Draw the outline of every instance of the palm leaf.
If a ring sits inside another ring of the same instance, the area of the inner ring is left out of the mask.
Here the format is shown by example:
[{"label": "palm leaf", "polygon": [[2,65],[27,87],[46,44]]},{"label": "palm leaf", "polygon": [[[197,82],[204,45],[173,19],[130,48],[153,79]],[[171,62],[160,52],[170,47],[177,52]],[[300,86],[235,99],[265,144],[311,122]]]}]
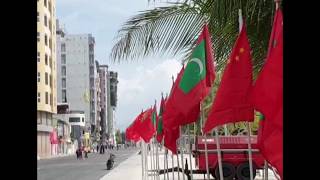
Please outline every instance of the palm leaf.
[{"label": "palm leaf", "polygon": [[224,68],[225,64],[239,31],[238,22],[238,11],[241,7],[247,28],[247,32],[252,51],[254,70],[254,78],[263,64],[267,49],[272,24],[275,5],[273,1],[263,0],[189,0],[181,1],[172,2],[168,7],[159,7],[149,10],[143,11],[129,19],[122,27],[118,33],[115,44],[111,52],[110,58],[115,61],[132,59],[131,60],[141,59],[150,56],[170,57],[179,56],[182,61],[188,60],[195,45],[195,40],[200,32],[203,24],[207,21],[209,25],[215,58],[217,65],[216,69],[219,71]]}]

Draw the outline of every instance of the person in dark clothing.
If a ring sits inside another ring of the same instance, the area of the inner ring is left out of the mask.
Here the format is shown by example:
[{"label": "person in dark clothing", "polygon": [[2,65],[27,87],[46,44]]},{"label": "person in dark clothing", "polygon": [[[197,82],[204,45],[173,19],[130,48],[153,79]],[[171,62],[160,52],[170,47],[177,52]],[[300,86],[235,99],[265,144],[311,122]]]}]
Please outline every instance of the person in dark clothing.
[{"label": "person in dark clothing", "polygon": [[86,148],[84,149],[85,157],[86,158],[88,158],[88,149]]},{"label": "person in dark clothing", "polygon": [[104,154],[105,153],[105,149],[102,143],[100,146],[100,154]]},{"label": "person in dark clothing", "polygon": [[97,154],[99,151],[99,145],[97,143],[96,148],[97,152],[96,150]]},{"label": "person in dark clothing", "polygon": [[82,159],[82,152],[80,148],[79,147],[76,151],[77,159]]}]

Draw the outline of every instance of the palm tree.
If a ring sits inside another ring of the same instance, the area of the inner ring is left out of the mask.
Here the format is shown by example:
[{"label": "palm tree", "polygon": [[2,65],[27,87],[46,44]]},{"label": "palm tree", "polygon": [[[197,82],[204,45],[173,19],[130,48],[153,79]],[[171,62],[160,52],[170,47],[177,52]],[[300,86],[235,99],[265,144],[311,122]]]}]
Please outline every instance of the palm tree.
[{"label": "palm tree", "polygon": [[[252,51],[254,72],[253,73],[255,78],[263,64],[266,55],[270,33],[272,28],[273,16],[275,9],[275,5],[274,0],[190,0],[180,1],[176,0],[163,7],[157,7],[153,9],[140,12],[126,21],[118,32],[115,43],[110,54],[110,58],[115,61],[131,60],[135,60],[150,56],[173,57],[179,57],[182,62],[189,59],[197,37],[201,31],[203,24],[207,22],[210,30],[216,64],[216,69],[218,76],[215,81],[215,84],[210,95],[204,101],[204,108],[205,116],[207,116],[212,104],[215,93],[220,83],[219,73],[223,72],[225,64],[239,31],[238,18],[238,10],[241,9],[247,29],[247,33]],[[236,123],[236,125],[227,127],[230,133],[237,132],[243,128],[243,123]],[[258,122],[254,122],[254,127],[257,127]],[[197,130],[200,125],[198,124]]]},{"label": "palm tree", "polygon": [[150,56],[180,57],[182,61],[187,60],[190,55],[195,44],[195,40],[200,32],[204,23],[208,23],[215,55],[216,64],[216,70],[219,71],[223,68],[225,64],[239,31],[238,18],[238,10],[241,9],[246,23],[248,36],[252,50],[254,69],[255,76],[263,64],[267,49],[269,37],[271,31],[275,6],[274,0],[188,0],[182,1],[176,0],[173,2],[168,2],[168,6],[162,7],[157,7],[153,9],[140,12],[126,21],[118,32],[115,42],[110,55],[110,58],[115,61],[130,60],[135,60]]}]

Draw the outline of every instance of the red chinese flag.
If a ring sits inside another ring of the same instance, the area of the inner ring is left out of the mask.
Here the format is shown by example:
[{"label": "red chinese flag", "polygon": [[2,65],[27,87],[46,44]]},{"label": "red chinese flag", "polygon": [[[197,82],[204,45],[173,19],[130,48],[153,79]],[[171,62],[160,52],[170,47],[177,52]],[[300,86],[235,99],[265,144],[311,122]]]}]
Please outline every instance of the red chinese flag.
[{"label": "red chinese flag", "polygon": [[177,154],[177,146],[176,142],[177,140],[180,136],[180,132],[179,127],[173,127],[175,128],[165,129],[164,130],[164,146],[168,149],[174,154]]},{"label": "red chinese flag", "polygon": [[[196,121],[199,115],[200,111],[199,105],[201,100],[208,94],[215,78],[213,63],[212,49],[211,44],[210,36],[207,25],[204,25],[203,30],[198,39],[196,47],[193,50],[191,57],[182,73],[180,80],[176,82],[176,87],[172,91],[172,93],[169,102],[173,104],[174,107],[168,107],[169,109],[173,108],[180,117],[182,116],[184,118],[175,119],[179,121],[178,122],[169,126],[176,127],[180,125],[188,124]],[[174,122],[173,120],[168,122]]]},{"label": "red chinese flag", "polygon": [[163,113],[163,127],[166,129],[172,128],[173,126],[173,124],[178,123],[174,121],[176,121],[176,117],[181,117],[181,113],[178,112],[173,101],[173,96],[172,98],[173,92],[177,87],[184,71],[184,67],[183,66],[178,74],[176,79],[171,89],[170,94],[166,101],[165,105],[165,109]]},{"label": "red chinese flag", "polygon": [[206,133],[215,127],[221,125],[228,123],[242,121],[253,121],[254,117],[254,111],[252,103],[250,101],[250,93],[252,90],[252,65],[251,61],[250,48],[247,36],[246,31],[245,25],[243,25],[239,35],[236,41],[229,59],[228,58],[227,64],[220,85],[213,103],[212,108],[209,113],[208,118],[204,126],[203,131]]},{"label": "red chinese flag", "polygon": [[127,129],[126,134],[128,137],[128,139],[136,141],[136,142],[140,140],[140,135],[138,131],[138,127],[139,127],[141,123],[140,119],[141,120],[143,114],[143,110],[135,119],[131,125]]},{"label": "red chinese flag", "polygon": [[137,126],[137,130],[140,135],[145,142],[148,143],[154,134],[155,132],[155,128],[153,124],[152,119],[153,108],[149,108],[149,109],[145,111],[142,115],[142,116],[140,120],[140,124]]},{"label": "red chinese flag", "polygon": [[138,133],[134,131],[133,132],[132,126],[131,126],[127,128],[126,131],[126,138],[127,140],[131,140],[135,142],[138,142],[140,139],[140,137]]},{"label": "red chinese flag", "polygon": [[255,83],[253,94],[253,100],[255,109],[263,114],[264,118],[260,124],[258,143],[260,151],[269,163],[276,168],[281,178],[283,177],[283,135],[283,24],[282,11],[278,9],[275,14],[273,26],[270,39],[268,53],[266,61]]}]

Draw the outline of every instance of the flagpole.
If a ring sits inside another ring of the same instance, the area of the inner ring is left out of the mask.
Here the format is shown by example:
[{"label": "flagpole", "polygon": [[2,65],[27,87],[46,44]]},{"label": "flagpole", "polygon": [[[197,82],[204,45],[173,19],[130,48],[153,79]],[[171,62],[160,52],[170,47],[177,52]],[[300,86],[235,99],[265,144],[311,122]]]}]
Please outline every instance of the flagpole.
[{"label": "flagpole", "polygon": [[190,152],[189,153],[190,165],[191,179],[192,180],[193,180],[192,164],[192,154],[191,156],[192,150],[192,146],[190,132],[190,125],[188,125],[188,134],[189,144],[189,148]]},{"label": "flagpole", "polygon": [[224,180],[223,173],[222,162],[221,153],[220,144],[218,132],[218,127],[217,127],[213,130],[215,130],[215,136],[217,148],[218,160],[219,172],[220,180]]},{"label": "flagpole", "polygon": [[172,180],[174,180],[174,160],[173,153],[171,153],[172,165]]},{"label": "flagpole", "polygon": [[146,169],[146,179],[148,180],[149,179],[149,175],[148,170],[149,169],[148,166],[148,145],[146,142],[145,146],[146,144],[145,149],[146,157],[145,155]]},{"label": "flagpole", "polygon": [[[177,161],[178,171],[177,172],[178,176],[178,180],[180,180],[180,167],[179,163],[180,165],[179,161],[179,157],[177,153],[176,158],[177,156]],[[177,141],[176,142],[177,144]]]},{"label": "flagpole", "polygon": [[150,146],[151,150],[151,154],[152,166],[152,171],[153,179],[156,180],[155,173],[156,173],[155,168],[155,162],[154,151],[153,142],[154,138],[152,138],[151,141],[151,145]]},{"label": "flagpole", "polygon": [[280,2],[280,0],[274,0],[274,1],[276,4],[276,10],[278,10]]},{"label": "flagpole", "polygon": [[167,178],[169,180],[169,173],[168,169],[169,171],[168,160],[168,149],[166,152],[166,162],[165,160],[166,164],[166,168],[167,166],[166,170],[167,174],[166,172]]},{"label": "flagpole", "polygon": [[251,140],[251,127],[249,122],[245,122],[247,123],[247,128],[248,134],[247,132],[248,136],[248,147],[249,159],[250,175],[250,180],[253,180],[253,170],[252,155]]},{"label": "flagpole", "polygon": [[144,160],[143,157],[144,159],[143,150],[143,146],[142,142],[144,141],[141,141],[140,144],[141,154],[142,168],[142,179],[145,179],[144,170]]},{"label": "flagpole", "polygon": [[163,158],[164,166],[164,171],[163,176],[164,174],[164,180],[166,180],[166,173],[165,175],[166,171],[166,165],[165,158],[166,154],[165,156],[166,151],[166,147],[164,147],[164,154]]},{"label": "flagpole", "polygon": [[183,139],[182,135],[183,135],[181,126],[179,126],[180,130],[179,146],[180,147],[181,161],[181,168],[183,173],[182,174],[182,179],[185,180],[184,171],[185,173],[184,168],[184,164],[183,151],[181,139],[182,137]]},{"label": "flagpole", "polygon": [[[205,140],[205,159],[206,165],[207,179],[210,180],[210,174],[209,170],[208,155],[207,142],[207,138],[206,133],[203,133]],[[201,126],[204,120],[203,119],[204,117],[202,104],[200,101],[200,111],[201,115],[200,113]],[[202,126],[201,129],[202,131]]]},{"label": "flagpole", "polygon": [[160,180],[159,171],[159,154],[158,150],[159,146],[159,142],[157,140],[155,147],[156,145],[156,159],[157,173],[157,179]]},{"label": "flagpole", "polygon": [[263,180],[268,180],[268,164],[266,160],[264,162],[264,171],[265,177],[264,175],[265,179]]},{"label": "flagpole", "polygon": [[[253,171],[252,156],[251,139],[251,129],[250,124],[249,122],[245,123],[247,124],[247,128],[248,134],[247,132],[248,138],[248,146],[249,162],[250,176],[250,180],[253,180]],[[243,22],[242,11],[243,10],[239,9],[239,33],[240,33],[243,26]]]}]

